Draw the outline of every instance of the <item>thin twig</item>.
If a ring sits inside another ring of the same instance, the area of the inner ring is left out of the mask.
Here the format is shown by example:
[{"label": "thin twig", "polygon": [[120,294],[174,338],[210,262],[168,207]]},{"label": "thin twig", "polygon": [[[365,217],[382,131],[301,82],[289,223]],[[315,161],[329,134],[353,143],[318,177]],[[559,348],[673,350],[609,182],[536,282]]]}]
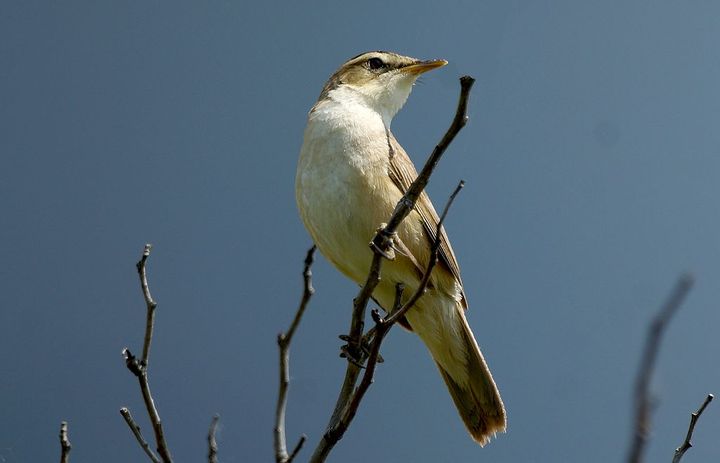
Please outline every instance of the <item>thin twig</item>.
[{"label": "thin twig", "polygon": [[303,446],[307,438],[306,434],[302,434],[296,445],[293,450],[290,454],[287,460],[287,463],[292,463],[292,462],[295,458]]},{"label": "thin twig", "polygon": [[209,428],[208,437],[208,463],[217,463],[217,454],[218,448],[216,438],[216,433],[218,425],[219,419],[219,415],[215,414],[213,417]]},{"label": "thin twig", "polygon": [[441,237],[441,228],[449,209],[458,193],[464,186],[464,181],[460,181],[448,200],[438,223],[435,238],[431,247],[431,255],[426,269],[418,287],[405,304],[400,304],[404,285],[398,284],[396,288],[395,306],[391,315],[384,320],[376,309],[372,311],[372,316],[375,323],[375,330],[363,376],[359,384],[344,410],[338,422],[334,427],[327,431],[321,443],[328,441],[317,453],[318,461],[323,461],[335,445],[342,437],[350,425],[356,414],[361,402],[374,379],[374,375],[378,361],[381,344],[388,333],[395,323],[407,313],[426,291],[433,270],[437,262]]},{"label": "thin twig", "polygon": [[146,263],[152,247],[150,244],[146,244],[141,258],[136,265],[141,285],[141,289],[147,306],[146,327],[142,358],[138,359],[126,348],[122,350],[128,368],[138,379],[144,402],[151,422],[155,437],[157,451],[164,463],[172,463],[172,458],[165,439],[162,423],[151,393],[148,380],[149,355],[153,332],[155,312],[157,304],[151,297],[146,270]]},{"label": "thin twig", "polygon": [[59,434],[59,438],[61,447],[61,452],[60,463],[69,463],[69,456],[72,446],[68,438],[68,425],[66,421],[62,421]]},{"label": "thin twig", "polygon": [[432,174],[440,159],[446,150],[460,131],[466,124],[468,120],[467,109],[470,91],[475,81],[471,76],[464,76],[460,78],[461,91],[455,116],[450,126],[441,140],[436,146],[418,176],[408,189],[406,193],[396,206],[395,210],[385,229],[386,232],[392,234],[412,210],[420,195],[425,188]]},{"label": "thin twig", "polygon": [[[352,359],[362,356],[362,335],[364,328],[364,321],[367,304],[380,280],[380,270],[383,258],[391,248],[393,235],[401,223],[413,209],[420,195],[426,186],[438,162],[455,137],[468,121],[467,108],[470,91],[476,79],[464,75],[460,80],[461,89],[457,108],[453,121],[441,140],[436,146],[419,174],[398,203],[387,225],[378,231],[371,243],[374,254],[366,281],[353,302],[353,310],[350,329],[347,338],[348,359]],[[311,457],[311,462],[323,462],[342,435],[337,434],[338,425],[355,389],[361,369],[360,362],[348,361],[345,377],[336,404],[325,433]]]},{"label": "thin twig", "polygon": [[155,310],[157,308],[157,304],[153,299],[150,292],[146,271],[146,262],[150,254],[152,246],[151,244],[146,244],[141,258],[136,265],[140,280],[141,288],[147,307],[146,330],[144,340],[142,359],[142,362],[146,365],[148,364],[154,324]]},{"label": "thin twig", "polygon": [[697,422],[707,406],[714,398],[713,394],[708,394],[703,403],[697,411],[691,414],[690,424],[684,441],[675,451],[672,463],[679,463],[686,451],[693,446],[691,442],[692,436]]},{"label": "thin twig", "polygon": [[285,428],[285,419],[289,381],[289,348],[294,334],[297,329],[310,299],[314,293],[314,289],[312,285],[312,273],[311,269],[316,248],[314,245],[308,251],[304,262],[303,277],[303,294],[294,318],[287,332],[278,334],[277,341],[279,347],[280,367],[280,380],[275,419],[274,435],[275,457],[277,463],[288,463],[292,461],[299,451],[306,439],[303,434],[292,453],[288,456]]},{"label": "thin twig", "polygon": [[664,332],[670,321],[685,299],[695,281],[691,275],[683,275],[679,279],[669,297],[650,325],[635,385],[634,397],[635,405],[635,414],[632,439],[627,461],[631,463],[637,463],[642,462],[650,427],[651,402],[650,393],[650,383]]},{"label": "thin twig", "polygon": [[134,436],[143,450],[148,456],[153,463],[161,463],[161,461],[155,454],[150,447],[147,442],[142,435],[140,428],[134,420],[129,410],[125,407],[120,409],[120,412]]},{"label": "thin twig", "polygon": [[439,220],[436,230],[436,238],[433,243],[431,249],[431,255],[428,266],[425,272],[418,288],[408,301],[398,310],[392,313],[385,321],[385,323],[391,325],[395,323],[404,316],[407,311],[414,305],[425,292],[430,280],[432,271],[437,263],[439,250],[441,242],[442,231],[442,227],[447,214],[455,199],[464,186],[465,182],[461,179],[454,191],[450,196],[444,208]]}]

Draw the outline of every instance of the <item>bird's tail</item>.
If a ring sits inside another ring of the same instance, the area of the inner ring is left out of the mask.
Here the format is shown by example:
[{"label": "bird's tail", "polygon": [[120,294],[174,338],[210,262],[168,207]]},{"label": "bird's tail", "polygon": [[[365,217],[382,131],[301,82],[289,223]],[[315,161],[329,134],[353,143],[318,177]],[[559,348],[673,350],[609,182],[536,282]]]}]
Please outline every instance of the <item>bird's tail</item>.
[{"label": "bird's tail", "polygon": [[[460,415],[473,439],[483,447],[498,432],[504,432],[506,427],[506,416],[503,402],[487,365],[461,308],[457,305],[450,307],[446,302],[439,311],[437,306],[430,310],[424,310],[419,307],[412,309],[407,315],[412,328],[424,341],[437,365]],[[432,314],[432,320],[426,318]]]}]

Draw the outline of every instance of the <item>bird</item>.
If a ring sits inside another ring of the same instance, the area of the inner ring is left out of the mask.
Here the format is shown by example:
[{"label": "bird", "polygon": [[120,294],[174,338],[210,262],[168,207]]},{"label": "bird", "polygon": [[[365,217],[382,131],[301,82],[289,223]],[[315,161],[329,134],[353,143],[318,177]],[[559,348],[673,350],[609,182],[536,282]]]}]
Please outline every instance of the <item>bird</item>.
[{"label": "bird", "polygon": [[[444,59],[421,60],[387,51],[370,51],[353,57],[340,66],[326,82],[317,101],[309,111],[296,173],[296,201],[301,219],[319,251],[342,273],[361,286],[366,280],[373,256],[369,243],[381,225],[389,219],[396,205],[418,174],[410,158],[390,130],[392,120],[405,103],[416,81],[421,74],[448,64]],[[507,422],[505,408],[492,375],[465,316],[468,307],[457,261],[445,230],[441,228],[438,262],[431,276],[427,291],[405,315],[400,323],[405,328],[417,334],[427,347],[438,368],[461,418],[474,441],[483,446],[499,432],[505,432]],[[431,245],[437,234],[438,214],[424,191],[411,212],[398,228],[394,240],[395,258],[383,263],[381,280],[371,297],[388,313],[393,309],[398,283],[406,288],[405,294],[412,294],[419,285],[431,255]]]}]

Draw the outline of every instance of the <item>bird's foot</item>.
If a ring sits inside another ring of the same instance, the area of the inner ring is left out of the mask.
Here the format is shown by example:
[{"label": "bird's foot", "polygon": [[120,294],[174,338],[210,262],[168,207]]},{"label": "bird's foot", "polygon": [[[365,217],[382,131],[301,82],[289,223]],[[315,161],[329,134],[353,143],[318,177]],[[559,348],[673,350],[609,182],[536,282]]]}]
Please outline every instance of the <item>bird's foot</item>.
[{"label": "bird's foot", "polygon": [[385,230],[387,224],[383,223],[376,231],[376,235],[370,243],[370,247],[376,252],[389,260],[395,260],[395,241],[397,237],[397,233],[389,233]]},{"label": "bird's foot", "polygon": [[[340,357],[345,358],[350,362],[363,369],[365,362],[370,354],[372,343],[375,338],[375,328],[370,328],[362,337],[359,343],[355,342],[347,335],[340,335],[339,338],[347,343],[341,347]],[[384,359],[378,353],[378,363],[383,363]]]}]

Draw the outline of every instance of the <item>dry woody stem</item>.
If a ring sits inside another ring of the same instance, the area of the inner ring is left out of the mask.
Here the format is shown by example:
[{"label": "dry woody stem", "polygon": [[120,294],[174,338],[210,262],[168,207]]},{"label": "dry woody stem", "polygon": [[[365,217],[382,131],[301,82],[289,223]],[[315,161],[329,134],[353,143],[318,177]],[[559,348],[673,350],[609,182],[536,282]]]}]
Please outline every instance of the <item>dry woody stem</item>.
[{"label": "dry woody stem", "polygon": [[285,428],[285,420],[287,400],[289,385],[289,348],[294,334],[298,327],[310,299],[314,293],[314,289],[312,285],[312,266],[316,247],[312,246],[308,251],[304,262],[303,277],[303,293],[300,303],[290,327],[286,333],[280,333],[277,338],[279,349],[280,375],[278,398],[276,409],[274,432],[275,459],[277,463],[291,463],[298,453],[306,440],[306,436],[302,435],[292,452],[288,455]]},{"label": "dry woody stem", "polygon": [[708,394],[703,403],[697,411],[691,414],[690,424],[684,441],[675,451],[672,463],[679,463],[686,451],[692,447],[691,439],[697,422],[707,406],[714,398],[713,394]]},{"label": "dry woody stem", "polygon": [[[161,419],[150,390],[148,378],[149,356],[152,339],[156,308],[157,304],[152,298],[149,287],[146,270],[146,265],[152,246],[146,243],[140,260],[136,265],[147,312],[146,317],[146,329],[145,333],[142,358],[140,359],[133,355],[128,348],[122,349],[128,370],[137,377],[146,408],[155,436],[157,452],[162,462],[167,463],[172,463],[172,458],[166,442]],[[136,431],[130,423],[124,413],[123,415],[133,434],[138,438]],[[138,440],[142,447],[142,440]],[[152,456],[148,455],[152,461]]]},{"label": "dry woody stem", "polygon": [[218,447],[216,439],[216,434],[219,421],[219,415],[215,414],[213,417],[209,428],[208,435],[208,463],[217,463],[217,457]]},{"label": "dry woody stem", "polygon": [[[380,279],[380,271],[383,257],[388,256],[392,243],[392,238],[400,224],[412,210],[444,152],[467,122],[467,108],[470,91],[475,81],[471,76],[462,76],[460,80],[461,89],[456,113],[450,126],[441,140],[436,146],[418,176],[398,203],[386,226],[377,232],[370,245],[374,253],[366,282],[353,302],[353,311],[350,329],[346,338],[348,343],[346,355],[349,359],[344,380],[330,421],[310,460],[312,463],[323,462],[343,435],[352,420],[366,390],[372,382],[375,366],[379,357],[380,344],[386,333],[411,305],[395,311],[396,317],[390,316],[390,322],[381,319],[376,312],[373,316],[376,323],[374,340],[371,346],[365,373],[360,385],[356,387],[362,368],[360,360],[364,355],[362,343],[364,327],[364,321],[367,305]],[[429,274],[435,264],[437,249],[423,279],[429,279]],[[417,300],[425,290],[422,284],[413,299]],[[437,242],[432,248],[438,247]]]},{"label": "dry woody stem", "polygon": [[140,428],[135,421],[130,412],[127,408],[124,407],[119,410],[122,416],[144,452],[145,452],[153,463],[161,463],[161,461],[153,451],[147,442],[142,435]]},{"label": "dry woody stem", "polygon": [[62,421],[59,434],[59,438],[61,447],[61,452],[60,463],[69,463],[69,456],[72,446],[69,440],[68,435],[68,425],[66,421]]},{"label": "dry woody stem", "polygon": [[635,415],[631,443],[627,459],[628,463],[638,463],[642,461],[650,429],[651,401],[650,385],[663,335],[673,316],[683,303],[695,280],[691,275],[683,275],[678,281],[670,295],[650,325],[635,385],[634,397]]}]

